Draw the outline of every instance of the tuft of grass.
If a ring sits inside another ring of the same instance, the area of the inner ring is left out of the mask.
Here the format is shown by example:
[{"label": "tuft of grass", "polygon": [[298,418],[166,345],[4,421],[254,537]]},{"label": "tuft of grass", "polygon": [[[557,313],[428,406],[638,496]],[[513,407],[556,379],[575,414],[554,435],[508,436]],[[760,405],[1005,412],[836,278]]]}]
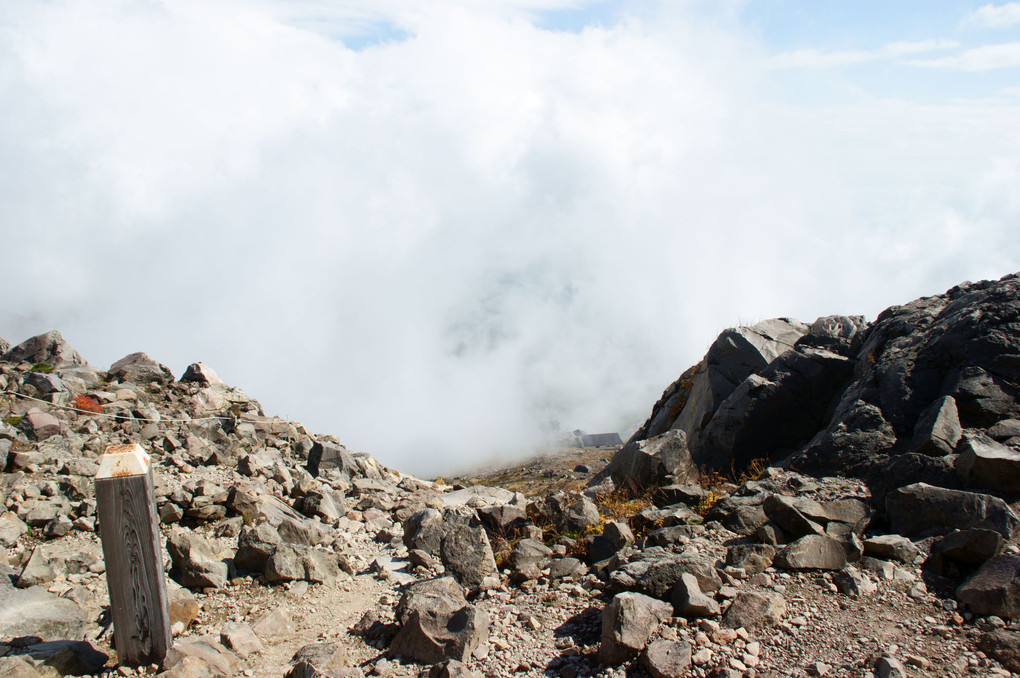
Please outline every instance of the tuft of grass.
[{"label": "tuft of grass", "polygon": [[760,457],[752,460],[740,475],[738,479],[738,484],[742,484],[752,480],[759,480],[767,469],[770,461],[764,457]]},{"label": "tuft of grass", "polygon": [[709,490],[709,493],[697,506],[693,507],[694,512],[703,517],[708,513],[711,509],[724,495],[714,488]]},{"label": "tuft of grass", "polygon": [[30,369],[31,372],[37,372],[47,374],[52,373],[54,369],[53,365],[43,362],[39,362],[32,365]]},{"label": "tuft of grass", "polygon": [[734,484],[739,486],[749,481],[758,480],[768,467],[768,459],[763,457],[754,459],[739,473],[733,468],[726,474],[717,469],[700,469],[700,484],[710,494],[694,508],[695,512],[703,516],[723,497],[728,493],[724,486]]},{"label": "tuft of grass", "polygon": [[514,548],[523,538],[523,534],[494,535],[490,530],[489,534],[490,544],[498,570],[506,569],[510,567],[510,556]]},{"label": "tuft of grass", "polygon": [[644,509],[654,505],[653,498],[653,492],[650,488],[638,493],[626,488],[617,488],[612,492],[595,501],[601,515],[606,518],[605,522],[628,519]]},{"label": "tuft of grass", "polygon": [[23,419],[23,416],[12,415],[2,419],[3,423],[13,427],[18,427]]}]

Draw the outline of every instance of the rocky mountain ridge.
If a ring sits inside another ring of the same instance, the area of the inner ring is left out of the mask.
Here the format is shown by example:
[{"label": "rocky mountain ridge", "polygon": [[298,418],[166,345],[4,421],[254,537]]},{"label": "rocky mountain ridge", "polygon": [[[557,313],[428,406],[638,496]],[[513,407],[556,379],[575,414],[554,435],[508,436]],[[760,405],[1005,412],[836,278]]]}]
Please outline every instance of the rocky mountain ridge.
[{"label": "rocky mountain ridge", "polygon": [[[209,367],[196,362],[178,380],[160,363],[139,352],[96,370],[54,331],[12,347],[0,340],[0,460],[4,465],[0,548],[0,674],[16,676],[92,675],[233,676],[699,676],[1020,676],[1020,563],[1017,453],[1018,279],[1010,275],[888,310],[870,325],[860,318],[824,318],[811,325],[781,319],[723,332],[703,360],[669,388],[646,423],[600,475],[583,469],[590,483],[531,499],[498,487],[441,485],[406,476],[297,423],[265,415],[257,401],[223,383]],[[139,443],[152,456],[176,644],[161,667],[119,666],[110,625],[92,476],[106,446]],[[732,483],[712,469],[749,469]]]}]

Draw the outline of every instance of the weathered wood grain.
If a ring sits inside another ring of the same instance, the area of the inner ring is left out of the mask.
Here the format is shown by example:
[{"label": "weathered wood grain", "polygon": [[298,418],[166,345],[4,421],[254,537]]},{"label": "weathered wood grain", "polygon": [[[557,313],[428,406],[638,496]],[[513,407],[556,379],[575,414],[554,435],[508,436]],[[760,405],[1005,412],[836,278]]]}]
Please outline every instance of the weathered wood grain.
[{"label": "weathered wood grain", "polygon": [[121,665],[136,666],[161,663],[172,643],[162,552],[154,492],[152,470],[150,466],[144,474],[96,479],[96,495],[118,660]]}]

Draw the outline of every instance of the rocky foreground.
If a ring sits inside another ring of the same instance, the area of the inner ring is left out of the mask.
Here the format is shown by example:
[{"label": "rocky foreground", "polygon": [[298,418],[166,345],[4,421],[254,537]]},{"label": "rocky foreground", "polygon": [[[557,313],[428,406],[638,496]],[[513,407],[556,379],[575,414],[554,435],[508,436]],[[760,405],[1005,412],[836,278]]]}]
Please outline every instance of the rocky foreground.
[{"label": "rocky foreground", "polygon": [[[861,318],[825,317],[810,325],[782,319],[724,332],[703,360],[669,387],[645,425],[600,473],[580,469],[588,489],[531,497],[496,487],[451,487],[406,476],[295,423],[266,415],[259,404],[197,362],[177,380],[166,367],[139,352],[97,371],[54,331],[11,347],[0,339],[0,446],[5,510],[0,523],[0,675],[9,676],[449,676],[1020,676],[1020,279],[1013,275],[889,309],[870,325]],[[161,667],[120,667],[114,646],[93,488],[98,458],[109,445],[137,442],[152,455],[166,556],[174,647]]]}]

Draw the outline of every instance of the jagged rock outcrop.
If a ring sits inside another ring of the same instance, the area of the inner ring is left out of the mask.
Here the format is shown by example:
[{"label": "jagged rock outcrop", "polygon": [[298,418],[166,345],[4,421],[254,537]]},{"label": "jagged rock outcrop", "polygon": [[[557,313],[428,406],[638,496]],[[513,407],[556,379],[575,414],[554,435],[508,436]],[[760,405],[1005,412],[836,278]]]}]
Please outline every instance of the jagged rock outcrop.
[{"label": "jagged rock outcrop", "polygon": [[989,470],[1012,462],[1012,453],[987,453],[963,457],[963,468],[957,471],[957,450],[964,432],[980,433],[998,425],[997,435],[1001,441],[1010,421],[1020,412],[1020,277],[1014,274],[995,281],[964,283],[945,293],[887,309],[870,325],[858,317],[835,316],[818,319],[811,327],[784,318],[722,333],[702,361],[667,389],[643,427],[630,440],[631,445],[674,428],[683,432],[695,466],[726,469],[746,467],[752,460],[784,461],[791,467],[818,474],[849,474],[868,479],[879,497],[898,486],[920,481],[947,487],[986,489],[1013,489],[1005,475]]},{"label": "jagged rock outcrop", "polygon": [[752,327],[740,327],[724,331],[711,346],[703,361],[686,372],[667,391],[656,405],[650,418],[631,438],[629,442],[651,438],[672,429],[679,429],[685,432],[691,449],[696,448],[705,425],[727,396],[748,376],[767,366],[774,358],[792,347],[809,329],[801,323],[787,319],[776,319],[761,322]]},{"label": "jagged rock outcrop", "polygon": [[19,363],[23,362],[34,364],[43,363],[53,367],[61,367],[69,365],[88,365],[85,360],[64,338],[60,332],[56,330],[32,337],[6,351],[2,356],[3,360],[12,363]]}]

